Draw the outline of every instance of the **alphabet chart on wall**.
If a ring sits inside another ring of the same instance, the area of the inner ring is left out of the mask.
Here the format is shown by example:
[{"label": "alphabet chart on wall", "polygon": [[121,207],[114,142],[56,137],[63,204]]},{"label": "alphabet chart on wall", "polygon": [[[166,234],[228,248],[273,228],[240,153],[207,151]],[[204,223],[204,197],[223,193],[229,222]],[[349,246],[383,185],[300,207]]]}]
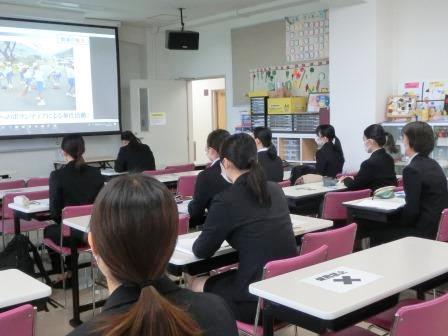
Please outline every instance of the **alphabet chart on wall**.
[{"label": "alphabet chart on wall", "polygon": [[328,10],[322,10],[318,11],[291,17],[285,18],[286,24],[286,58],[288,62],[302,61],[324,59],[329,57],[329,21]]}]

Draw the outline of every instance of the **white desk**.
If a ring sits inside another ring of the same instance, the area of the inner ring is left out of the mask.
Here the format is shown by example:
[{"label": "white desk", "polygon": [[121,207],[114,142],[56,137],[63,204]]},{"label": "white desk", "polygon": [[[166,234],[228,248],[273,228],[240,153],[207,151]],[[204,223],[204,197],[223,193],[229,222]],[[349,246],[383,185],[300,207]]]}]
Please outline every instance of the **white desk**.
[{"label": "white desk", "polygon": [[31,202],[28,207],[24,207],[24,206],[13,203],[9,203],[8,206],[11,209],[21,212],[25,214],[32,214],[41,212],[45,212],[49,211],[49,199],[43,199],[39,200],[34,200],[29,202]]},{"label": "white desk", "polygon": [[[294,233],[297,237],[306,233],[320,230],[328,228],[333,226],[333,222],[328,220],[319,219],[319,218],[310,217],[295,215],[290,215],[293,226]],[[170,264],[177,266],[182,266],[190,264],[204,259],[200,259],[191,254],[179,251],[175,249],[173,254],[170,260]],[[201,232],[199,231],[197,232],[189,233],[178,237],[179,240],[186,239],[195,239],[199,236]],[[211,258],[221,255],[229,253],[235,251],[230,247],[219,251]]]},{"label": "white desk", "polygon": [[311,183],[299,185],[292,186],[284,188],[283,189],[286,197],[292,199],[301,199],[319,196],[323,195],[328,192],[345,190],[347,188],[342,183],[338,183],[336,186],[328,187],[324,187],[322,182],[315,183]]},{"label": "white desk", "polygon": [[44,191],[49,190],[49,186],[38,186],[36,187],[30,187],[24,188],[10,189],[0,190],[0,199],[4,197],[6,194],[13,193],[19,193],[23,192],[24,193],[29,192],[40,191]]},{"label": "white desk", "polygon": [[394,212],[405,206],[405,199],[400,197],[396,197],[389,199],[380,199],[376,198],[374,199],[370,198],[366,198],[352,201],[345,202],[342,204],[348,207],[370,210],[382,212]]},{"label": "white desk", "polygon": [[101,174],[106,177],[113,177],[128,174],[128,172],[117,172],[113,169],[111,168],[107,168],[105,169],[101,169]]},{"label": "white desk", "polygon": [[[419,238],[409,237],[359,252],[266,280],[254,283],[249,286],[249,292],[255,295],[292,310],[298,314],[308,314],[331,326],[331,322],[368,306],[379,302],[403,291],[442,275],[448,274],[448,244]],[[378,275],[379,278],[369,283],[367,279],[364,284],[342,293],[328,289],[303,281],[305,279],[313,278],[322,273],[333,271],[341,267],[345,267]],[[270,330],[265,330],[267,335],[271,335]]]},{"label": "white desk", "polygon": [[159,181],[163,183],[174,183],[178,181],[180,176],[196,176],[202,171],[200,170],[194,170],[196,171],[191,171],[178,173],[174,173],[158,175],[154,175],[153,177]]},{"label": "white desk", "polygon": [[48,297],[51,295],[52,291],[50,287],[43,283],[16,269],[10,269],[8,270],[0,271],[0,308],[5,308],[21,304]]}]

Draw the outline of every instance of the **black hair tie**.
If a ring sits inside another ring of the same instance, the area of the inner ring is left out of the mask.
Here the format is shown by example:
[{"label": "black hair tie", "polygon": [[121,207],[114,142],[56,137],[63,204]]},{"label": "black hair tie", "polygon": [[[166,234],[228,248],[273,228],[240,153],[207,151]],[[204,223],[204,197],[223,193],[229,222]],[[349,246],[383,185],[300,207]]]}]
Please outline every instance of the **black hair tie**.
[{"label": "black hair tie", "polygon": [[140,289],[142,289],[146,287],[154,286],[155,285],[155,281],[151,280],[144,280],[146,281],[142,281],[139,285]]}]

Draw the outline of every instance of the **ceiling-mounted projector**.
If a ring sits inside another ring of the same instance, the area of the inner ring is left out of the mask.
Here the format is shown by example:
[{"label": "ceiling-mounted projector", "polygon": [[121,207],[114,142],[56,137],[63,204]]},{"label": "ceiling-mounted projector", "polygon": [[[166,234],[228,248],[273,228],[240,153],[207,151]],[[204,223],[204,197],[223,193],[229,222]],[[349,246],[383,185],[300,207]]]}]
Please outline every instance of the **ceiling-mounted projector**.
[{"label": "ceiling-mounted projector", "polygon": [[170,30],[166,31],[166,41],[165,45],[167,49],[174,50],[198,50],[199,46],[199,32],[191,31],[185,31],[184,29],[183,12],[183,8],[179,8],[181,19],[181,23],[182,27],[180,31],[176,31]]}]

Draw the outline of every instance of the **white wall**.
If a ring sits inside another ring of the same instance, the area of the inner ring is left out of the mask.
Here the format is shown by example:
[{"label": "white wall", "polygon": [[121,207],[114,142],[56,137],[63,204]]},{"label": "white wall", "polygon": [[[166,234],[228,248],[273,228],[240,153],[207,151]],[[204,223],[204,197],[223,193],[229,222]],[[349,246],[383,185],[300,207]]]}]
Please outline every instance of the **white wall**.
[{"label": "white wall", "polygon": [[406,81],[425,80],[448,80],[448,64],[447,60],[448,52],[448,46],[446,42],[446,31],[445,24],[448,11],[448,1],[444,0],[431,0],[427,1],[413,0],[393,0],[394,45],[397,47],[393,57],[394,79],[395,89],[398,84]]},{"label": "white wall", "polygon": [[[205,154],[205,150],[207,136],[213,129],[213,119],[212,115],[213,111],[213,97],[212,90],[221,90],[225,89],[225,82],[224,78],[219,78],[215,79],[199,80],[192,81],[192,136],[196,147],[195,152],[196,154],[195,161],[205,162],[209,161]],[[208,96],[204,95],[204,90],[208,90]]]}]

